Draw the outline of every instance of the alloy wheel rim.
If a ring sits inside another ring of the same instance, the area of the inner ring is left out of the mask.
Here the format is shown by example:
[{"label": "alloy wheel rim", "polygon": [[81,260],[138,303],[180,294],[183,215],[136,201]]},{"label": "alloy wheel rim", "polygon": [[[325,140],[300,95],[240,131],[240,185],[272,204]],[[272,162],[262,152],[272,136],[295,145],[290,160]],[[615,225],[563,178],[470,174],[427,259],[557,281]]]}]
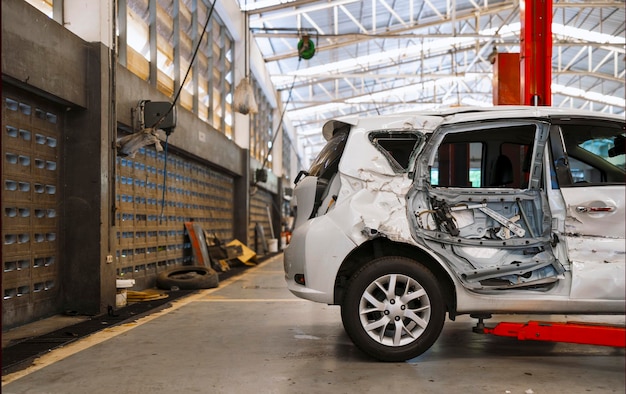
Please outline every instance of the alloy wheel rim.
[{"label": "alloy wheel rim", "polygon": [[410,277],[402,274],[387,274],[371,282],[366,288],[361,296],[359,304],[359,316],[362,327],[369,336],[377,342],[386,346],[396,347],[408,345],[418,339],[424,332],[430,320],[431,312],[430,300],[425,290],[417,281]]}]

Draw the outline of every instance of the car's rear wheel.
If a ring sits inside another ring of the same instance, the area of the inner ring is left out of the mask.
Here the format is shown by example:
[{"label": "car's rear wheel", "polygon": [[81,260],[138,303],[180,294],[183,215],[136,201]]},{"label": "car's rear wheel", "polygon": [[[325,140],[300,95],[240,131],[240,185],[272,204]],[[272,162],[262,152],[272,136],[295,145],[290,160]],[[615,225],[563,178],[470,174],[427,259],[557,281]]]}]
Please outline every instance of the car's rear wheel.
[{"label": "car's rear wheel", "polygon": [[345,330],[356,346],[369,355],[381,361],[403,361],[416,357],[429,349],[439,336],[445,320],[445,304],[439,283],[430,270],[416,261],[402,257],[382,257],[365,265],[352,277],[341,307],[342,320]]}]

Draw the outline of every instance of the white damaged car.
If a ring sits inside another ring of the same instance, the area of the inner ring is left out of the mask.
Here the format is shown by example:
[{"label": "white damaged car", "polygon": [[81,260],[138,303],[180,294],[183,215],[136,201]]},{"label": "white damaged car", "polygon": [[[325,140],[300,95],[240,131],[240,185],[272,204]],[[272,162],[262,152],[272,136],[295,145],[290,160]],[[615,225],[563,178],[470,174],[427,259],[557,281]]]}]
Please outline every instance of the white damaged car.
[{"label": "white damaged car", "polygon": [[625,261],[625,118],[621,116],[543,107],[498,107],[490,108],[455,108],[446,111],[331,120],[322,129],[328,142],[308,171],[299,173],[294,191],[298,209],[290,243],[284,254],[286,278],[290,291],[300,298],[340,306],[344,328],[356,346],[374,358],[388,362],[412,359],[427,350],[438,338],[447,314],[450,319],[462,314],[487,317],[493,314],[624,314],[626,310]]}]

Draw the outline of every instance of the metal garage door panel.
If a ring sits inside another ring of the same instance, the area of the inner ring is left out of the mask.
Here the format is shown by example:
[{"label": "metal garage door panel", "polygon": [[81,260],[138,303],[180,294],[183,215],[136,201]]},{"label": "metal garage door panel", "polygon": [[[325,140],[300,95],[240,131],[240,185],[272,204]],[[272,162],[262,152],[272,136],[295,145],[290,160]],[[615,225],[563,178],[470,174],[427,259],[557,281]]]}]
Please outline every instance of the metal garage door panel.
[{"label": "metal garage door panel", "polygon": [[60,147],[62,124],[61,113],[54,104],[34,96],[5,87],[2,98],[3,105],[2,120],[2,250],[3,326],[8,327],[20,325],[57,312],[60,308],[59,247],[60,211],[61,200],[60,191]]},{"label": "metal garage door panel", "polygon": [[271,230],[270,219],[268,215],[268,207],[272,212],[273,208],[273,197],[271,193],[258,187],[256,191],[250,198],[250,226],[248,230],[248,244],[253,246],[253,249],[259,254],[264,254],[264,248],[263,241],[260,237],[260,235],[255,233],[255,229],[257,224],[263,228],[263,234],[267,242],[271,237]]},{"label": "metal garage door panel", "polygon": [[118,275],[135,279],[137,288],[153,287],[158,273],[170,266],[191,263],[191,247],[185,235],[184,223],[192,220],[224,241],[233,239],[234,209],[233,205],[234,187],[233,177],[175,153],[168,152],[167,173],[165,177],[165,155],[150,146],[139,150],[134,157],[117,157],[116,199],[117,253],[116,266]]}]

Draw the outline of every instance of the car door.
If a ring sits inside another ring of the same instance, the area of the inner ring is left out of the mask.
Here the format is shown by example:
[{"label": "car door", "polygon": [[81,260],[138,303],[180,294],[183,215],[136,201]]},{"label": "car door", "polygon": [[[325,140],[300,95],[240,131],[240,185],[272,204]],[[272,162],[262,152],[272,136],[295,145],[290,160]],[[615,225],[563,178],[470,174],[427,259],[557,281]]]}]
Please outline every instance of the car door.
[{"label": "car door", "polygon": [[549,123],[537,120],[506,119],[447,125],[437,130],[418,159],[414,187],[409,194],[410,218],[416,242],[421,242],[444,260],[466,288],[476,291],[487,291],[549,286],[562,278],[563,268],[553,251],[550,210],[543,184],[543,158],[545,145],[549,134]]},{"label": "car door", "polygon": [[626,211],[625,202],[626,192],[625,187],[624,122],[606,119],[594,119],[568,118],[555,120],[550,132],[550,149],[552,172],[555,178],[551,183],[552,192],[550,202],[553,212],[560,212],[559,218],[567,246],[569,258],[572,263],[572,274],[573,278],[571,296],[575,298],[623,299],[626,290],[625,281],[625,223]]}]

